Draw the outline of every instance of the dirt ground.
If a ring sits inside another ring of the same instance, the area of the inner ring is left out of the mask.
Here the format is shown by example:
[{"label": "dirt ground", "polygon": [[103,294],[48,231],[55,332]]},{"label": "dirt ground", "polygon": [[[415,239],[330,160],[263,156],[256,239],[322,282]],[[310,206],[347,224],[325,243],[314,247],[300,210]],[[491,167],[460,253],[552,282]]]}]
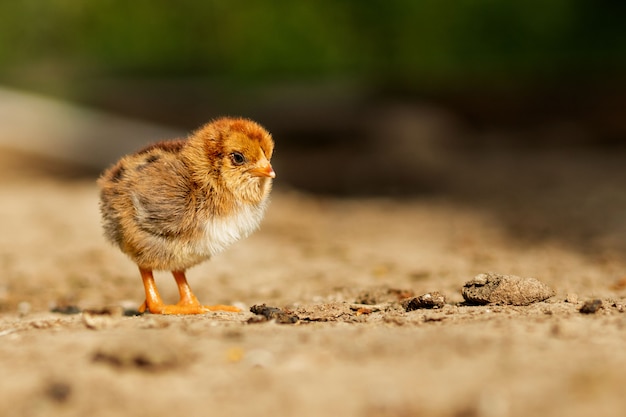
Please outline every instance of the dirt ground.
[{"label": "dirt ground", "polygon": [[[68,179],[39,160],[4,151],[0,184],[0,407],[0,416],[216,415],[235,416],[623,416],[626,412],[626,173],[623,155],[546,155],[529,159],[472,159],[466,161],[462,183],[444,181],[446,192],[391,198],[338,198],[307,195],[278,185],[261,230],[214,259],[189,271],[188,277],[197,295],[205,303],[233,303],[243,308],[243,313],[212,313],[196,317],[127,315],[144,300],[137,267],[102,238],[97,207],[97,191],[93,179]],[[491,271],[537,278],[555,290],[555,297],[526,306],[464,305],[461,290],[463,284],[479,273]],[[437,290],[447,298],[443,308],[405,311],[401,298]],[[282,308],[295,319],[282,323],[249,313],[249,307],[260,304]],[[176,301],[174,281],[165,272],[156,278],[165,299]],[[590,315],[579,312],[586,300],[600,299],[603,305]]]}]

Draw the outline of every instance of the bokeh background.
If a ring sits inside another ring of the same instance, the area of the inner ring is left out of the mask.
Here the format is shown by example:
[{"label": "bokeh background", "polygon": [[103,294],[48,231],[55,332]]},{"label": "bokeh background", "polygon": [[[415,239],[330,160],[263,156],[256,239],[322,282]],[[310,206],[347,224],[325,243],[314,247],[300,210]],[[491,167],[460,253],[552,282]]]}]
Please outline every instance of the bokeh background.
[{"label": "bokeh background", "polygon": [[[494,212],[517,234],[542,237],[555,235],[585,247],[604,230],[625,230],[623,187],[626,149],[626,3],[615,0],[590,1],[582,0],[523,1],[461,0],[456,2],[399,0],[231,1],[153,0],[24,0],[0,3],[0,145],[5,155],[24,153],[42,158],[26,166],[44,168],[51,174],[94,175],[121,155],[141,146],[147,141],[185,134],[218,115],[240,115],[258,120],[272,132],[278,145],[274,163],[278,176],[277,186],[324,194],[420,196],[439,194]],[[13,163],[18,170],[27,168],[11,155],[4,164]]]},{"label": "bokeh background", "polygon": [[[581,0],[526,1],[468,0],[454,2],[397,0],[292,2],[288,1],[232,1],[96,0],[28,0],[0,3],[0,83],[7,87],[38,93],[90,108],[187,132],[223,113],[257,119],[272,131],[278,143],[277,164],[286,183],[312,191],[342,193],[419,192],[439,185],[455,164],[451,157],[460,153],[527,149],[622,148],[626,143],[626,54],[625,3],[608,0],[592,2]],[[130,150],[154,132],[125,129],[111,120],[71,112],[79,121],[52,115],[55,125],[44,130],[68,137],[68,130],[81,137],[71,141],[80,152],[65,151],[74,160],[96,171],[121,152]],[[17,123],[11,113],[13,96],[6,94],[3,101],[4,125]],[[34,144],[29,150],[52,152],[53,133],[47,142]],[[46,120],[43,106],[38,113],[26,110],[32,122]],[[78,132],[66,126],[81,124]]]}]

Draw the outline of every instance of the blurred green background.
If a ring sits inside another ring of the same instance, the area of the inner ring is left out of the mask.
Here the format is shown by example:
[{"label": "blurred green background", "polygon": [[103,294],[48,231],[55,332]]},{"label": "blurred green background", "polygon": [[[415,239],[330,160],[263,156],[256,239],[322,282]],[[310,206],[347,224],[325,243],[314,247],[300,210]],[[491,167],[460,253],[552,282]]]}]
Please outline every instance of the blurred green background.
[{"label": "blurred green background", "polygon": [[[373,163],[378,173],[395,172],[382,184],[409,177],[416,164],[428,173],[440,169],[450,149],[622,147],[626,144],[626,24],[626,3],[616,0],[590,1],[580,0],[522,1],[472,0],[446,1],[376,0],[260,1],[68,0],[25,0],[0,3],[0,84],[37,92],[118,114],[189,130],[223,113],[253,117],[270,128],[295,167],[283,166],[294,184],[320,190],[338,174],[346,181],[337,191],[348,188],[363,174],[359,166]],[[325,163],[329,178],[312,183],[306,167],[314,167]],[[416,163],[405,162],[398,155],[415,153]],[[344,165],[349,154],[353,165]]]},{"label": "blurred green background", "polygon": [[626,65],[625,3],[618,1],[553,0],[549,1],[460,0],[455,2],[394,0],[349,1],[247,1],[137,0],[132,2],[119,0],[24,0],[17,2],[3,2],[0,6],[0,64],[3,78],[16,83],[38,82],[48,86],[56,82],[73,94],[80,84],[76,82],[96,77],[209,77],[254,84],[295,79],[347,77],[399,89],[432,90],[463,88],[469,82],[510,85],[522,82],[579,81],[589,77],[622,76]]}]

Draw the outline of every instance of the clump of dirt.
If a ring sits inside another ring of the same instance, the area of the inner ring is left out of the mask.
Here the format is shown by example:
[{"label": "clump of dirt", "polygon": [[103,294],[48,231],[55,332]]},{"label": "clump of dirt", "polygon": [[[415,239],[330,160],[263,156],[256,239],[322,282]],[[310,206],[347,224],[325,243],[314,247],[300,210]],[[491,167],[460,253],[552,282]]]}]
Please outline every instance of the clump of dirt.
[{"label": "clump of dirt", "polygon": [[444,295],[436,291],[424,294],[417,297],[410,298],[405,300],[401,303],[404,308],[407,312],[419,309],[435,309],[442,308],[445,304],[446,300]]},{"label": "clump of dirt", "polygon": [[255,323],[273,320],[280,324],[293,324],[299,321],[299,316],[288,310],[284,310],[276,307],[267,306],[264,304],[259,305],[253,305],[250,309],[251,313],[258,315],[248,321],[250,323]]},{"label": "clump of dirt", "polygon": [[513,305],[522,306],[545,300],[555,295],[555,291],[545,284],[533,278],[524,278],[513,275],[506,275],[490,272],[477,275],[473,280],[466,282],[462,290],[462,294],[465,300],[470,304],[482,305],[487,304]]}]

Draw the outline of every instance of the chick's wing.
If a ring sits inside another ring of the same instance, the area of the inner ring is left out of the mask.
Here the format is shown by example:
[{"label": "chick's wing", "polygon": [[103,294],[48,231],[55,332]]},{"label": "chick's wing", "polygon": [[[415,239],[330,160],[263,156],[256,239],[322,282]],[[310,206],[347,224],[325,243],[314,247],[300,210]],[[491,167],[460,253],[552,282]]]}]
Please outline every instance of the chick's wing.
[{"label": "chick's wing", "polygon": [[140,229],[155,235],[164,236],[171,236],[184,234],[192,225],[195,209],[193,205],[194,201],[190,186],[190,179],[184,165],[180,161],[172,160],[165,160],[148,165],[134,179],[133,191],[131,195],[132,203],[135,209],[134,221]]}]

